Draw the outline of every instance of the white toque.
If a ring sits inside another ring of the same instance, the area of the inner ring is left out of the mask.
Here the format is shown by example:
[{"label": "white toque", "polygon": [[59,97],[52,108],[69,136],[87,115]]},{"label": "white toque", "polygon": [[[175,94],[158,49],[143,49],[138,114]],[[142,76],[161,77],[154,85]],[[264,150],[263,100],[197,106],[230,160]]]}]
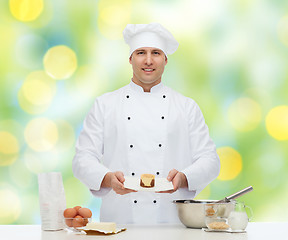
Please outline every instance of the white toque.
[{"label": "white toque", "polygon": [[137,49],[143,47],[150,47],[157,48],[163,51],[165,55],[174,53],[177,49],[179,44],[170,32],[166,29],[159,23],[152,23],[148,24],[128,24],[124,30],[123,35],[125,42],[129,45],[130,49],[130,56]]}]

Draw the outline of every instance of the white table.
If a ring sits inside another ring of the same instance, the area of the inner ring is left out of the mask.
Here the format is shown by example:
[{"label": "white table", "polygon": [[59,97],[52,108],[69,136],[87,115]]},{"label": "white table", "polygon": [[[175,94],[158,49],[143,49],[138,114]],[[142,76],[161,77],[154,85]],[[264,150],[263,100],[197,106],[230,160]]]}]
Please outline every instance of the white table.
[{"label": "white table", "polygon": [[200,229],[193,229],[187,228],[182,225],[168,225],[146,226],[126,225],[127,231],[115,235],[105,236],[75,235],[64,230],[58,231],[42,231],[40,225],[0,225],[0,239],[7,240],[75,240],[99,239],[136,240],[162,240],[189,240],[224,240],[228,239],[239,240],[280,240],[288,239],[288,222],[275,222],[271,223],[267,222],[263,223],[252,223],[247,226],[246,233],[232,233],[206,232]]}]

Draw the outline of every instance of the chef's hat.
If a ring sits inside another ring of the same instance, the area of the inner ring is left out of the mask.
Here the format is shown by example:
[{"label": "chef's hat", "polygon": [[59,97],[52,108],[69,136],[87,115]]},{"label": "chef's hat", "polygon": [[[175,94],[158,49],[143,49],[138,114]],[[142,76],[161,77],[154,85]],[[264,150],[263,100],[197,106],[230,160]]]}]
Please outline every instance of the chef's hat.
[{"label": "chef's hat", "polygon": [[174,53],[177,49],[179,44],[178,43],[171,33],[160,24],[158,23],[151,23],[149,24],[128,24],[124,30],[123,35],[125,42],[129,45],[130,49],[130,56],[137,49],[143,47],[152,47],[157,48],[163,51],[165,55]]}]

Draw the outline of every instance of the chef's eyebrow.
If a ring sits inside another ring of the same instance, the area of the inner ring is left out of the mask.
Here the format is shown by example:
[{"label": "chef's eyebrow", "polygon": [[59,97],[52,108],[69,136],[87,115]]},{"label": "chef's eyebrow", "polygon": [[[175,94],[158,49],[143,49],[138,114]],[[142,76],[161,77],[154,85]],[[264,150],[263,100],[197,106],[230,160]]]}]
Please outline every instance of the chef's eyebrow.
[{"label": "chef's eyebrow", "polygon": [[[162,52],[162,50],[157,48],[153,48],[152,50],[151,48],[151,52]],[[142,51],[146,52],[148,50],[144,49],[138,49],[134,51],[137,52],[142,52]]]},{"label": "chef's eyebrow", "polygon": [[145,49],[137,49],[136,52],[138,52],[147,51]]}]

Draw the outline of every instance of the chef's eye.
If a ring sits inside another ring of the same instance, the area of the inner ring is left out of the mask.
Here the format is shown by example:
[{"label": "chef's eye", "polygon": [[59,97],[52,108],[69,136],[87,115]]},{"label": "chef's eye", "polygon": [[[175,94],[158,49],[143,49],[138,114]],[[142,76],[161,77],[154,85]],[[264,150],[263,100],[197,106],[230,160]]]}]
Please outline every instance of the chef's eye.
[{"label": "chef's eye", "polygon": [[141,51],[137,52],[137,55],[141,55],[144,54],[144,51]]},{"label": "chef's eye", "polygon": [[160,55],[160,52],[156,51],[152,53],[155,55]]}]

